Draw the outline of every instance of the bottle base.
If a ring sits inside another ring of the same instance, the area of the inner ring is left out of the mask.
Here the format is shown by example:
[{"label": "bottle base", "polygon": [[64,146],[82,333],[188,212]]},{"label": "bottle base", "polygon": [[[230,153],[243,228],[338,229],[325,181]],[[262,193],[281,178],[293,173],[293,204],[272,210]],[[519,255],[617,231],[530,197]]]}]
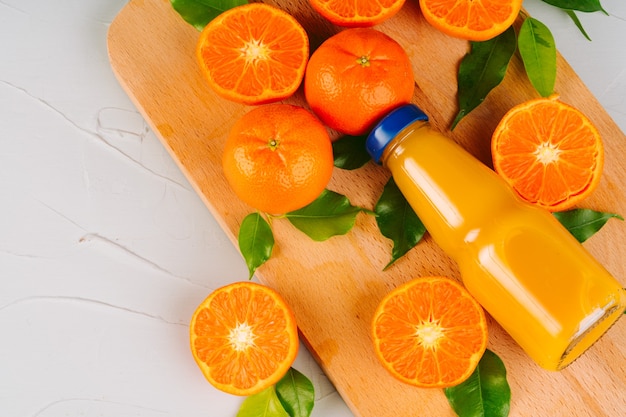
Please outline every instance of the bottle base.
[{"label": "bottle base", "polygon": [[579,329],[565,350],[556,367],[556,370],[562,370],[573,362],[587,350],[623,316],[626,306],[619,303],[612,302],[605,306],[599,308],[584,319],[580,324]]}]

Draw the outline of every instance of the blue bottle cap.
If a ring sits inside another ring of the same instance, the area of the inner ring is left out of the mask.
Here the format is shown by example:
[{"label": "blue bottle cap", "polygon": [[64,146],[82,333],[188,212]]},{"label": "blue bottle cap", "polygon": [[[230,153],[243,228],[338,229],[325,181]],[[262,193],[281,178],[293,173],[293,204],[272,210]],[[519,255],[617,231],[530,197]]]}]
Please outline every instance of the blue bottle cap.
[{"label": "blue bottle cap", "polygon": [[395,137],[399,132],[407,126],[415,121],[428,121],[428,117],[423,111],[413,104],[406,104],[395,109],[388,114],[375,126],[366,139],[366,149],[374,161],[379,164],[385,148]]}]

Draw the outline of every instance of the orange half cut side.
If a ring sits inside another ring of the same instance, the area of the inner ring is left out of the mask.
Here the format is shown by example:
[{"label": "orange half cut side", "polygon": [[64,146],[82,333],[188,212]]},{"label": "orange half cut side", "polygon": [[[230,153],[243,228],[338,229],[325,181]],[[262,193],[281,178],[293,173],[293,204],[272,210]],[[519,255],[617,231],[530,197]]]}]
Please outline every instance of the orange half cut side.
[{"label": "orange half cut side", "polygon": [[524,200],[551,211],[561,211],[571,208],[591,194],[599,183],[604,162],[603,144],[599,132],[589,119],[577,109],[558,100],[556,96],[531,100],[514,107],[504,116],[494,131],[491,144],[494,169],[503,177]]},{"label": "orange half cut side", "polygon": [[215,290],[200,304],[194,313],[190,325],[190,345],[193,356],[204,376],[214,387],[231,394],[245,396],[259,392],[279,381],[289,369],[296,357],[299,345],[296,323],[293,314],[288,306],[278,293],[266,286],[247,281],[234,283]]},{"label": "orange half cut side", "polygon": [[201,33],[197,43],[196,56],[201,70],[212,89],[224,98],[240,103],[251,105],[269,103],[284,99],[295,93],[303,79],[309,53],[309,44],[308,37],[304,29],[296,19],[281,9],[261,3],[251,3],[227,10],[209,23]]},{"label": "orange half cut side", "polygon": [[308,0],[312,7],[325,18],[334,24],[345,27],[370,27],[379,24],[395,15],[403,6],[405,0],[361,0],[357,1],[335,0]]},{"label": "orange half cut side", "polygon": [[522,5],[522,0],[419,0],[420,7],[424,17],[433,27],[450,36],[473,41],[483,41],[491,39],[508,29],[518,16]]},{"label": "orange half cut side", "polygon": [[483,309],[462,285],[451,279],[443,277],[426,277],[414,279],[398,287],[385,296],[376,310],[372,323],[372,330],[375,352],[381,364],[394,377],[410,385],[427,388],[441,388],[457,385],[469,377],[476,367],[486,348],[488,336],[486,319]]}]

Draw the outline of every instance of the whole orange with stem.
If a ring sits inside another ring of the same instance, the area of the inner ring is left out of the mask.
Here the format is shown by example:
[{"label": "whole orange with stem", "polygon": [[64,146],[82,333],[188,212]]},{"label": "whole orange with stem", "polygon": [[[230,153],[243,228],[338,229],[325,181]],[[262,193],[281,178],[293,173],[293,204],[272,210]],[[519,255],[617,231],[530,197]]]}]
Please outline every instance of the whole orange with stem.
[{"label": "whole orange with stem", "polygon": [[312,111],[329,127],[347,135],[361,135],[366,133],[385,115],[391,110],[399,106],[410,102],[413,95],[415,82],[411,62],[406,52],[398,42],[382,32],[369,28],[355,28],[344,30],[329,38],[318,47],[309,59],[304,81],[305,97]]},{"label": "whole orange with stem", "polygon": [[472,374],[486,349],[488,337],[487,323],[483,309],[462,285],[452,279],[444,277],[424,277],[414,279],[394,289],[383,298],[375,312],[372,321],[372,335],[375,353],[379,361],[390,374],[399,380],[411,385],[426,388],[441,388],[457,385],[465,380]]},{"label": "whole orange with stem", "polygon": [[242,396],[255,394],[278,382],[290,368],[298,353],[299,342],[295,318],[289,306],[277,292],[266,286],[249,281],[233,283],[213,291],[194,311],[190,324],[190,344],[192,355],[203,374],[212,385],[225,392]]},{"label": "whole orange with stem", "polygon": [[523,0],[419,0],[420,8],[424,17],[433,27],[450,36],[473,41],[483,41],[491,39],[508,29],[515,20],[520,12]]},{"label": "whole orange with stem", "polygon": [[559,100],[557,94],[550,97],[529,100],[510,109],[501,120],[493,133],[491,146],[494,169],[502,176],[523,199],[551,211],[562,211],[571,208],[590,195],[599,184],[604,163],[604,149],[600,134],[594,125],[581,111]]},{"label": "whole orange with stem", "polygon": [[294,17],[281,9],[262,3],[250,3],[227,10],[208,23],[201,33],[197,42],[196,51],[197,62],[209,85],[215,92],[224,98],[237,102],[251,105],[275,102],[293,95],[301,84],[309,55],[309,45],[308,36],[304,29]]},{"label": "whole orange with stem", "polygon": [[222,160],[223,170],[227,180],[237,196],[246,203],[257,210],[271,214],[282,214],[301,208],[310,203],[318,197],[331,179],[334,163],[331,140],[325,126],[310,112],[302,107],[286,104],[269,104],[254,108],[235,122],[226,141]]},{"label": "whole orange with stem", "polygon": [[345,27],[369,27],[379,24],[395,15],[401,9],[406,0],[363,0],[357,1],[335,0],[308,0],[312,7],[325,18],[334,24]]}]

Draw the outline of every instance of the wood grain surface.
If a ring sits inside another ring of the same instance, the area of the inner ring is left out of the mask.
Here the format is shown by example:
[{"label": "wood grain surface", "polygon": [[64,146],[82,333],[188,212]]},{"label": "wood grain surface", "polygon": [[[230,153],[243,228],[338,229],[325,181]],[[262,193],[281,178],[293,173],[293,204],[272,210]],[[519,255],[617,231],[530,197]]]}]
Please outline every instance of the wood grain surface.
[{"label": "wood grain surface", "polygon": [[[314,242],[284,220],[273,221],[276,244],[272,258],[256,272],[261,281],[279,291],[294,309],[303,339],[356,417],[454,416],[441,389],[417,389],[392,379],[376,361],[369,334],[371,316],[381,297],[397,285],[420,275],[445,275],[460,279],[457,267],[428,237],[388,270],[382,271],[390,258],[392,242],[381,236],[371,215],[359,214],[354,230],[324,242]],[[231,192],[221,172],[222,146],[232,124],[251,108],[220,99],[206,86],[195,63],[194,48],[199,33],[176,14],[168,0],[132,0],[123,8],[110,27],[108,38],[110,61],[118,80],[235,245],[240,221],[252,211]],[[406,49],[413,63],[416,85],[413,101],[430,116],[433,126],[454,139],[490,166],[489,137],[499,120],[511,106],[537,96],[526,78],[519,57],[513,59],[504,82],[451,133],[448,128],[457,111],[456,98],[456,70],[470,44],[438,33],[423,20],[416,1],[407,2],[399,14],[375,28],[392,36]],[[626,320],[621,320],[581,358],[561,372],[548,372],[536,366],[497,324],[490,319],[489,347],[505,361],[512,391],[511,416],[626,416]],[[598,190],[584,202],[583,207],[626,214],[626,175],[623,164],[626,159],[626,137],[560,55],[556,88],[563,101],[580,109],[596,124],[604,139],[606,151],[605,169]],[[336,169],[328,188],[347,195],[352,203],[372,210],[390,173],[371,163],[353,172]],[[626,280],[626,224],[615,219],[584,245],[624,284]],[[309,33],[312,51],[327,37],[341,30],[318,17],[305,0],[267,1],[292,13]],[[286,102],[306,106],[301,90]]]}]

